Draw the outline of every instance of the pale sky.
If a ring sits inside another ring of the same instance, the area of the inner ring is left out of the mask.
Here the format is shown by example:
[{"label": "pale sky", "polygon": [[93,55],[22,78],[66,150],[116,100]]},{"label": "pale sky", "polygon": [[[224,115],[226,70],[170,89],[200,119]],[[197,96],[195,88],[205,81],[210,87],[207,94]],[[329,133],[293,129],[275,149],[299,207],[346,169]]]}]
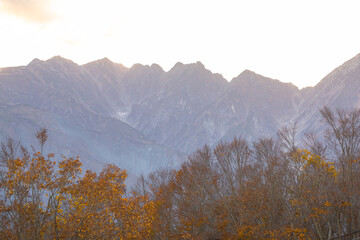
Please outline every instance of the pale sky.
[{"label": "pale sky", "polygon": [[220,73],[229,81],[240,74],[243,70],[248,69],[268,77],[277,79],[283,82],[291,82],[300,88],[317,84],[325,75],[344,62],[360,53],[360,0],[249,0],[245,1],[241,0],[0,0],[0,67],[27,65],[34,58],[45,60],[57,55],[73,60],[75,63],[82,64],[105,57],[129,67],[135,63],[148,64],[157,63],[167,71],[177,62],[190,63],[201,61],[205,67],[215,73]]}]

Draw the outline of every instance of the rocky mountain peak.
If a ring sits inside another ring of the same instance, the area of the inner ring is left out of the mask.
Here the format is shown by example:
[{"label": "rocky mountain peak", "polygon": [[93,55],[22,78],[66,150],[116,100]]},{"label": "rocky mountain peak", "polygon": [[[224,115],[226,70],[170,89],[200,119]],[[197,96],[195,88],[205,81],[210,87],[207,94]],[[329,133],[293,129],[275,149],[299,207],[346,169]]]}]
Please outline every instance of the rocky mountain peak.
[{"label": "rocky mountain peak", "polygon": [[197,68],[205,68],[204,64],[202,62],[198,61],[194,64]]},{"label": "rocky mountain peak", "polygon": [[258,74],[252,71],[248,70],[245,70],[236,77],[231,80],[230,84],[233,86],[241,84],[249,83],[252,82],[252,83],[260,81],[264,81],[265,77]]},{"label": "rocky mountain peak", "polygon": [[75,64],[72,60],[61,57],[62,56],[56,55],[58,56],[55,56],[46,61],[47,62],[61,64]]},{"label": "rocky mountain peak", "polygon": [[111,60],[106,57],[101,59],[100,59],[93,62],[93,63],[103,66],[111,66],[115,64],[115,63],[111,61]]},{"label": "rocky mountain peak", "polygon": [[112,71],[116,69],[121,71],[119,72],[125,72],[130,70],[121,64],[115,63],[113,62],[109,59],[105,57],[105,58],[100,59],[83,65],[84,67],[92,72],[95,70],[102,72],[107,71]]},{"label": "rocky mountain peak", "polygon": [[132,65],[130,69],[133,70],[141,69],[145,67],[144,65],[139,63],[136,63]]},{"label": "rocky mountain peak", "polygon": [[203,64],[199,61],[195,62],[197,63],[184,64],[180,62],[177,62],[174,66],[169,72],[175,72],[177,73],[187,71],[195,71],[193,70],[203,71],[207,70]]},{"label": "rocky mountain peak", "polygon": [[42,68],[47,71],[51,69],[57,71],[62,71],[67,72],[74,71],[78,71],[80,67],[79,65],[75,63],[71,60],[64,58],[60,56],[55,56],[45,61],[41,61],[36,64],[30,65],[31,66],[35,66],[35,65],[39,68]]},{"label": "rocky mountain peak", "polygon": [[67,74],[77,72],[82,74],[82,70],[80,66],[72,61],[72,60],[67,59],[60,56],[56,56],[44,61],[36,58],[29,63],[24,69],[31,71],[36,74],[40,72],[57,72],[63,74]]},{"label": "rocky mountain peak", "polygon": [[233,79],[230,83],[231,86],[245,85],[243,86],[246,87],[251,86],[256,87],[260,87],[271,86],[276,87],[281,86],[294,90],[299,90],[296,86],[291,83],[285,83],[278,80],[266,77],[265,77],[250,70],[244,70],[239,76]]},{"label": "rocky mountain peak", "polygon": [[[178,61],[170,71],[166,72],[157,64],[148,65],[136,64],[129,69],[105,58],[80,66],[67,59],[57,56],[45,61],[34,59],[28,66],[17,68],[0,75],[0,98],[3,102],[25,104],[32,106],[28,111],[32,114],[23,115],[20,125],[24,130],[28,125],[27,117],[33,118],[34,126],[42,119],[49,119],[46,126],[55,126],[64,137],[58,149],[71,149],[67,139],[75,141],[70,144],[82,148],[80,155],[89,152],[102,161],[118,161],[119,154],[123,154],[120,161],[124,168],[137,171],[140,162],[144,169],[149,171],[149,166],[163,166],[169,164],[169,156],[176,150],[190,153],[206,144],[214,144],[221,140],[231,139],[235,136],[255,138],[274,134],[281,126],[294,122],[300,123],[302,133],[309,130],[319,130],[316,123],[320,122],[319,109],[325,105],[333,108],[360,106],[360,53],[332,72],[322,81],[330,84],[299,90],[294,85],[266,77],[246,69],[229,83],[220,74],[214,74],[200,62],[185,64]],[[18,115],[3,111],[3,116],[11,116],[10,121],[0,119],[1,124],[12,131],[18,128],[8,124],[18,120]],[[161,144],[173,149],[168,153]],[[72,137],[75,132],[79,137],[79,141]],[[42,110],[35,115],[36,108]],[[129,127],[120,121],[126,121]]]},{"label": "rocky mountain peak", "polygon": [[247,69],[245,70],[239,74],[238,78],[242,78],[246,79],[253,78],[260,76],[261,75],[259,75],[253,71]]},{"label": "rocky mountain peak", "polygon": [[170,71],[177,70],[175,69],[183,68],[184,64],[180,62],[177,62],[171,69]]},{"label": "rocky mountain peak", "polygon": [[164,71],[160,65],[154,63],[151,65],[145,65],[137,63],[130,68],[130,71],[133,73],[144,73],[159,74],[164,73]]},{"label": "rocky mountain peak", "polygon": [[347,74],[348,73],[357,68],[360,66],[360,53],[351,59],[347,61],[338,68],[336,69],[343,72]]},{"label": "rocky mountain peak", "polygon": [[345,80],[347,75],[350,74],[358,69],[360,69],[360,54],[357,55],[351,59],[345,62],[340,66],[338,67],[322,79],[316,86],[317,87],[322,87],[326,85],[331,86],[337,85],[341,83],[341,82]]},{"label": "rocky mountain peak", "polygon": [[41,59],[36,58],[32,60],[28,65],[29,66],[34,65],[32,66],[39,64],[43,62],[44,61],[39,60]]},{"label": "rocky mountain peak", "polygon": [[164,72],[163,68],[159,65],[154,63],[150,66],[150,69],[154,72]]}]

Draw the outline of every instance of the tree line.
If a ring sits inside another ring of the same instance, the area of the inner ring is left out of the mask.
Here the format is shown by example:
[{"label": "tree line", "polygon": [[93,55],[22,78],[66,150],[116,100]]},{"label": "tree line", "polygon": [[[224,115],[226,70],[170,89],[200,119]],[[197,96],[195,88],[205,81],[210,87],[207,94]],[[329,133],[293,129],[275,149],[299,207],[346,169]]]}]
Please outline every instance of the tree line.
[{"label": "tree line", "polygon": [[126,171],[114,165],[106,165],[99,174],[89,170],[81,174],[81,163],[78,157],[74,158],[68,158],[64,156],[59,160],[55,160],[54,154],[47,154],[46,156],[42,153],[44,144],[47,138],[47,129],[41,129],[36,135],[41,151],[30,154],[20,143],[10,139],[5,143],[1,144],[0,158],[1,162],[0,183],[0,239],[137,239],[152,239],[152,229],[154,205],[147,197],[134,194],[125,197],[126,186],[125,188]]},{"label": "tree line", "polygon": [[0,214],[0,238],[5,239],[329,239],[360,230],[360,109],[354,109],[333,111],[324,106],[320,111],[325,128],[324,134],[319,138],[313,133],[306,133],[300,147],[296,139],[297,125],[286,126],[279,130],[276,138],[261,138],[251,143],[241,138],[236,138],[231,142],[221,142],[212,149],[206,145],[191,155],[179,169],[160,169],[147,176],[141,176],[134,187],[127,191],[125,185],[126,171],[114,165],[107,165],[99,174],[88,170],[81,174],[81,164],[79,158],[65,158],[56,161],[53,154],[43,155],[43,146],[46,141],[47,134],[45,129],[40,130],[37,135],[40,151],[31,154],[17,142],[9,140],[1,145]]}]

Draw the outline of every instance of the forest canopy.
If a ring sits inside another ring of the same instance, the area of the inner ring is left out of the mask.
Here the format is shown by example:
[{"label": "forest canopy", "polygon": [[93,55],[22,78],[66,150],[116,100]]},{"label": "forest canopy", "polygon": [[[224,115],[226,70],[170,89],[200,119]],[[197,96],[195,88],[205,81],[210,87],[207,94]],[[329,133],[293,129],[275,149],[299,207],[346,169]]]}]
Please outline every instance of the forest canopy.
[{"label": "forest canopy", "polygon": [[1,144],[0,205],[0,239],[7,239],[329,239],[360,230],[360,110],[356,109],[333,111],[325,107],[320,111],[325,128],[324,135],[319,138],[314,133],[306,133],[302,142],[305,147],[299,147],[295,136],[297,132],[296,125],[286,126],[279,130],[276,138],[261,138],[251,143],[241,138],[236,138],[231,142],[221,142],[212,148],[206,145],[191,155],[179,169],[160,169],[147,176],[141,176],[131,190],[126,189],[125,181],[127,176],[126,171],[114,165],[106,165],[99,174],[89,170],[82,174],[80,159],[62,156],[59,160],[54,154],[45,154],[43,147],[47,138],[47,129],[40,129],[36,136],[39,143],[39,152],[33,149],[31,153],[18,142],[10,139]]}]

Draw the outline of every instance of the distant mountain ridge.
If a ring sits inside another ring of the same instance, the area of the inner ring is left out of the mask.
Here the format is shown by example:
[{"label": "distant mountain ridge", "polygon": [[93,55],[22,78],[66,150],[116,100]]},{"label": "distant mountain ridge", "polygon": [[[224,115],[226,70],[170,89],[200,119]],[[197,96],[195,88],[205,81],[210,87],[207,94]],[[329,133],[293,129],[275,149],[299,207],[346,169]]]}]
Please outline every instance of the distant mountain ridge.
[{"label": "distant mountain ridge", "polygon": [[82,65],[78,65],[70,60],[57,56],[45,61],[35,59],[26,66],[0,69],[0,140],[11,137],[23,140],[25,144],[32,144],[31,136],[38,127],[48,127],[53,140],[49,145],[49,150],[55,149],[58,153],[80,155],[88,168],[98,168],[106,163],[113,162],[135,174],[146,173],[160,167],[174,167],[184,160],[185,156],[206,144],[213,145],[223,140],[230,140],[235,136],[241,136],[253,140],[261,137],[274,135],[279,128],[287,124],[298,122],[300,134],[310,131],[321,132],[319,109],[325,105],[335,108],[360,107],[360,54],[336,69],[319,82],[316,86],[300,90],[294,85],[265,77],[248,70],[244,71],[230,82],[226,81],[220,74],[214,74],[200,62],[189,64],[176,63],[173,68],[166,72],[158,64],[148,65],[137,64],[129,68],[105,58]]}]

